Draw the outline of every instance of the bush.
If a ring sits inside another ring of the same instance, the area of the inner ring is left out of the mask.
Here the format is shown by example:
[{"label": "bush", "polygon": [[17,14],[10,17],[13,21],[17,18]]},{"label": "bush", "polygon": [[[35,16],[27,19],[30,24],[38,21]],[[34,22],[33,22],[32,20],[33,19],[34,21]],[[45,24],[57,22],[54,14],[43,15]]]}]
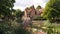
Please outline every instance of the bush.
[{"label": "bush", "polygon": [[[21,27],[20,25],[21,24],[14,21],[10,22],[12,21],[10,21],[2,20],[4,21],[0,21],[0,34],[27,34],[31,33]],[[12,23],[14,24],[11,24]],[[16,23],[16,24],[15,25],[15,23]]]}]

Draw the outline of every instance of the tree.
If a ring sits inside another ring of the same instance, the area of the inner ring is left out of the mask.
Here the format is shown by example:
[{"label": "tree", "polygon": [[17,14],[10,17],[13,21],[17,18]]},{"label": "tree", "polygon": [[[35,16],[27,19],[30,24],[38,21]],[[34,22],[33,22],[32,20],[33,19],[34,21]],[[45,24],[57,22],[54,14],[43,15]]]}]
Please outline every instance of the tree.
[{"label": "tree", "polygon": [[16,17],[22,17],[23,13],[24,15],[23,11],[22,11],[18,9],[16,11]]},{"label": "tree", "polygon": [[39,4],[36,9],[41,9],[42,8]]},{"label": "tree", "polygon": [[[20,21],[21,19],[19,19],[18,17],[22,17],[22,14],[23,12],[20,11],[19,9],[17,12],[15,12],[15,15],[11,14],[14,13],[13,11],[16,11],[13,8],[15,0],[0,0],[0,18],[5,18],[5,19],[2,19],[2,21],[0,20],[0,34],[21,34],[22,33],[23,34],[30,33],[29,32],[21,28],[20,24],[16,21],[19,20]],[[17,18],[17,20],[14,19],[14,20],[10,20],[16,17]],[[19,26],[17,26],[19,24]],[[16,16],[17,16],[17,17]],[[9,19],[8,19],[9,18]],[[15,23],[16,23],[16,24]],[[23,33],[22,32],[23,32]]]},{"label": "tree", "polygon": [[16,0],[0,0],[0,18],[1,16],[1,15],[6,16],[6,15],[10,15],[14,5],[15,1]]},{"label": "tree", "polygon": [[55,18],[59,18],[60,16],[60,0],[50,0],[46,5],[43,15],[43,17],[49,19],[47,20],[51,20]]},{"label": "tree", "polygon": [[17,9],[15,13],[16,14],[15,17],[17,18],[17,22],[22,23],[22,17],[24,14],[24,12],[18,9]]}]

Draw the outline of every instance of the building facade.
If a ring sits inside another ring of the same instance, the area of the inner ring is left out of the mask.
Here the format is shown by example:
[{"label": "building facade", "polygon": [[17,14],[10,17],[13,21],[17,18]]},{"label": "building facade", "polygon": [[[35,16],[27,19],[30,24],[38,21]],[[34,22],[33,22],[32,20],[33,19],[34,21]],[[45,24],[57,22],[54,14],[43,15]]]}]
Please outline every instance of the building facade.
[{"label": "building facade", "polygon": [[35,9],[34,5],[28,8],[25,8],[24,13],[25,16],[30,17],[40,16],[43,12],[43,9],[42,8],[37,10],[38,9]]}]

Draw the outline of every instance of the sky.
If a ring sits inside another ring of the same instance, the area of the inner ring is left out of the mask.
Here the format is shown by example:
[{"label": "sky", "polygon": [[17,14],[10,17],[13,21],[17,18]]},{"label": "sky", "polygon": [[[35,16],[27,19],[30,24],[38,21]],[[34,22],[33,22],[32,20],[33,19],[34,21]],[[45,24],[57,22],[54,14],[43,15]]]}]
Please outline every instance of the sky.
[{"label": "sky", "polygon": [[14,7],[12,8],[17,9],[19,9],[23,11],[26,7],[29,7],[33,5],[35,6],[35,8],[39,5],[44,8],[46,4],[48,1],[49,0],[14,0],[17,2],[14,3]]}]

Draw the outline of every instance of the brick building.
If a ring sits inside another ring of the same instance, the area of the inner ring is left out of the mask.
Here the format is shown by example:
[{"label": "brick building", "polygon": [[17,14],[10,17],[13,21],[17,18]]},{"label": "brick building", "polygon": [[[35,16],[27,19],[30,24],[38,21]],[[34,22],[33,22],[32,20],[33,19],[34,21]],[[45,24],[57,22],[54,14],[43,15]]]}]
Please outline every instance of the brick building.
[{"label": "brick building", "polygon": [[24,15],[28,17],[32,17],[39,16],[43,13],[43,9],[42,8],[37,10],[35,9],[34,5],[28,8],[25,8],[24,14],[25,13]]},{"label": "brick building", "polygon": [[30,17],[34,17],[36,15],[36,11],[34,7],[34,6],[29,7],[31,8],[26,8],[24,12],[25,14],[25,16]]}]

